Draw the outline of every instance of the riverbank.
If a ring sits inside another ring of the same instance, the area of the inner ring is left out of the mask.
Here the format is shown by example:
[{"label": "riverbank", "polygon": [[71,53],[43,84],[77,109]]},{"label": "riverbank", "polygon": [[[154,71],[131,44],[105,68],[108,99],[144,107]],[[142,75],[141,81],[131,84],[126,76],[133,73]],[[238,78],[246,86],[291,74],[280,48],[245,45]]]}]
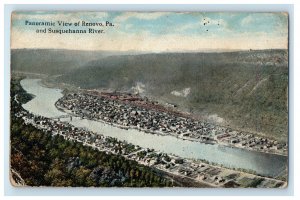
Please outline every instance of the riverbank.
[{"label": "riverbank", "polygon": [[[99,150],[116,154],[121,154],[121,155],[153,167],[163,169],[168,172],[185,176],[190,177],[196,180],[198,179],[206,183],[210,183],[221,187],[229,182],[235,181],[241,187],[247,187],[248,182],[250,184],[252,180],[263,179],[262,184],[266,187],[274,187],[279,180],[266,178],[245,173],[246,175],[238,171],[220,168],[197,161],[181,158],[180,157],[151,150],[151,149],[144,148],[134,145],[130,145],[120,141],[121,140],[110,139],[106,136],[102,138],[101,133],[101,128],[95,127],[100,133],[88,131],[86,127],[84,129],[75,127],[69,124],[71,122],[66,122],[50,119],[46,119],[40,116],[35,115],[26,121],[29,123],[34,124],[38,127],[43,128],[47,131],[51,131],[55,134],[59,134],[63,136],[67,139],[71,139],[75,141],[80,142],[85,145],[92,145],[93,148],[100,148]],[[82,126],[79,121],[73,121],[74,124]],[[88,123],[90,127],[93,125],[91,121]],[[37,91],[42,91],[40,87]],[[122,134],[125,132],[121,132],[117,134]],[[247,179],[246,183],[242,182]],[[49,109],[44,107],[41,109]],[[54,90],[56,92],[60,92],[55,90]]]},{"label": "riverbank", "polygon": [[[230,183],[236,186],[247,187],[253,180],[260,180],[267,187],[280,186],[284,185],[284,182],[274,179],[268,178],[246,173],[210,165],[199,161],[195,161],[181,158],[177,156],[166,154],[119,141],[113,138],[103,137],[102,135],[71,126],[65,122],[54,121],[40,116],[29,115],[24,112],[17,116],[25,120],[25,124],[30,124],[43,131],[50,131],[55,135],[61,135],[67,140],[81,143],[86,146],[89,146],[97,150],[117,155],[121,155],[128,159],[136,161],[140,164],[155,168],[173,176],[174,177],[182,177],[186,180],[192,180],[194,186],[197,185],[205,185],[211,187],[224,187]],[[246,178],[249,182],[243,183],[243,182]],[[68,129],[74,131],[67,131]]]},{"label": "riverbank", "polygon": [[282,155],[287,156],[287,144],[281,143],[275,140],[270,139],[257,136],[251,133],[233,130],[228,127],[222,127],[202,121],[198,121],[188,117],[188,115],[164,108],[163,106],[136,95],[119,93],[99,93],[87,91],[78,93],[69,93],[65,95],[55,103],[56,107],[66,112],[67,110],[74,115],[79,117],[102,122],[124,129],[134,129],[148,133],[160,135],[170,135],[180,139],[198,142],[208,144],[218,144],[230,147],[245,149],[252,151],[262,152],[270,154]]},{"label": "riverbank", "polygon": [[[272,138],[269,138],[261,134],[231,128],[213,124],[200,120],[203,123],[204,127],[198,127],[198,129],[187,131],[170,130],[164,131],[165,126],[161,127],[163,130],[153,129],[150,125],[146,128],[136,126],[129,123],[125,125],[109,119],[106,120],[98,116],[88,116],[81,113],[77,116],[91,120],[103,122],[123,129],[133,129],[152,134],[163,135],[171,135],[177,138],[184,140],[199,142],[207,144],[217,144],[233,148],[239,148],[251,151],[261,152],[269,154],[288,156],[288,145],[284,142],[279,142]],[[174,105],[163,105],[152,99],[148,99],[147,97],[143,97],[127,93],[111,92],[103,90],[89,90],[77,88],[70,85],[60,84],[58,87],[62,89],[65,96],[71,93],[85,94],[103,97],[113,102],[125,103],[127,105],[137,108],[146,108],[146,110],[152,109],[162,113],[166,112],[185,119],[192,119],[193,121],[200,121],[187,112],[181,112],[174,107]],[[49,87],[56,87],[58,86],[54,82],[50,83],[47,80],[42,82]],[[114,107],[111,111],[117,110],[119,114],[121,112]],[[122,117],[118,118],[122,121]],[[159,120],[156,124],[160,124]],[[91,111],[88,108],[87,111]],[[96,115],[93,112],[92,115]],[[175,129],[179,129],[176,126]]]},{"label": "riverbank", "polygon": [[[223,145],[217,145],[206,144],[179,139],[173,136],[152,134],[147,133],[133,129],[121,129],[116,126],[106,123],[86,119],[82,119],[79,117],[75,117],[70,111],[66,110],[67,115],[72,116],[72,121],[68,122],[80,127],[88,127],[88,129],[100,134],[104,134],[108,136],[116,137],[120,140],[125,140],[135,144],[149,148],[160,149],[161,151],[170,153],[174,155],[180,155],[181,157],[190,158],[198,160],[215,165],[231,168],[235,168],[241,171],[249,172],[256,174],[255,170],[258,169],[258,172],[263,174],[271,171],[270,165],[274,166],[278,164],[280,160],[275,155],[255,152],[253,151],[249,151],[237,148],[229,148]],[[266,165],[256,168],[266,161],[264,159],[269,159],[273,157]],[[236,160],[228,159],[223,160],[229,155],[236,157]],[[257,159],[258,164],[255,165],[255,162],[248,162],[253,159]],[[252,166],[254,166],[253,170],[244,170]],[[267,170],[263,172],[261,169],[266,167]],[[239,162],[234,166],[231,165],[236,162]],[[279,156],[280,159],[285,157],[283,156]],[[68,119],[61,119],[64,121]],[[254,152],[255,157],[252,156]],[[204,160],[211,160],[209,162]],[[62,108],[60,111],[64,111]],[[156,144],[154,145],[148,145],[150,144]],[[278,176],[274,174],[273,176]]]}]

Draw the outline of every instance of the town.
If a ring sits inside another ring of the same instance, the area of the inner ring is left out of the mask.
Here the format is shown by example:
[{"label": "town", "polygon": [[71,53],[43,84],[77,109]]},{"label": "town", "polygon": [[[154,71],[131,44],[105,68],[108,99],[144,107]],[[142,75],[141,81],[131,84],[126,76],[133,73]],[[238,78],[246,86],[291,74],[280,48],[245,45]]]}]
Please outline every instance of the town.
[{"label": "town", "polygon": [[141,97],[137,95],[121,93],[109,93],[89,91],[67,94],[56,102],[56,107],[61,110],[83,118],[87,118],[91,120],[100,121],[126,129],[132,128],[148,133],[164,135],[171,135],[182,139],[205,143],[222,145],[268,153],[287,155],[287,144],[271,139],[258,136],[252,133],[234,130],[228,127],[224,127],[201,121],[194,119],[188,115],[174,110],[161,105],[157,102],[151,101],[146,97]]},{"label": "town", "polygon": [[110,137],[105,137],[102,135],[89,131],[84,128],[78,128],[68,124],[70,123],[34,115],[23,109],[13,115],[23,120],[25,124],[30,124],[41,130],[52,134],[53,136],[57,134],[63,136],[67,140],[78,142],[98,150],[113,154],[118,154],[123,156],[128,159],[134,160],[141,164],[155,168],[164,172],[178,177],[185,178],[193,182],[204,184],[208,187],[285,187],[286,182],[282,180],[260,176],[250,173],[226,168],[219,166],[215,166],[205,161],[186,159],[177,156],[156,151],[153,149],[143,148],[137,145],[130,144],[125,141],[118,141],[117,139]]}]

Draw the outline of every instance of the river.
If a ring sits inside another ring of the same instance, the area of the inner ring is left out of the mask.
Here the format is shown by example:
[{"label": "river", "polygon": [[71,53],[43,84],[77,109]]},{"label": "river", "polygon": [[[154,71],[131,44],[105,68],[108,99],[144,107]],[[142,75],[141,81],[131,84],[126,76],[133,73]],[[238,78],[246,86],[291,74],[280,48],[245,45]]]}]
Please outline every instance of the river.
[{"label": "river", "polygon": [[[71,124],[78,127],[84,127],[91,131],[102,134],[102,135],[114,137],[122,141],[124,140],[130,143],[146,148],[152,148],[161,152],[174,154],[184,158],[201,159],[220,164],[232,168],[240,168],[249,170],[253,170],[262,175],[267,176],[275,177],[282,173],[287,167],[287,156],[284,156],[246,150],[237,148],[233,148],[224,146],[207,144],[179,139],[172,136],[163,136],[146,133],[131,129],[127,130],[118,128],[101,122],[86,119],[74,118],[70,121],[67,117],[66,120]],[[66,115],[66,113],[58,110],[54,105],[57,100],[63,96],[61,89],[48,88],[42,85],[40,79],[23,79],[21,82],[21,86],[29,93],[35,96],[32,100],[23,105],[23,108],[34,114],[50,118],[54,118],[62,115]]]}]

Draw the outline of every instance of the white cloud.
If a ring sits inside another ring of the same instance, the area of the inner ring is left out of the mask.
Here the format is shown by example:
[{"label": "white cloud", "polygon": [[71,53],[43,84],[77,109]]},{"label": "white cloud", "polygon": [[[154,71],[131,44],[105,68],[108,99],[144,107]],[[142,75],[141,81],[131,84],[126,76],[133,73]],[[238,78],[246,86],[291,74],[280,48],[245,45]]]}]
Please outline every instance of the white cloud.
[{"label": "white cloud", "polygon": [[130,18],[134,18],[146,20],[153,20],[166,15],[171,14],[168,12],[148,12],[144,13],[138,12],[124,12],[126,13],[122,13],[119,17],[118,15],[114,20],[116,22],[123,22]]},{"label": "white cloud", "polygon": [[250,15],[246,17],[241,21],[241,25],[244,26],[245,26],[254,22],[254,20],[252,16]]},{"label": "white cloud", "polygon": [[[199,29],[199,27],[208,28],[208,30],[211,25],[217,26],[222,29],[227,27],[227,23],[226,21],[222,19],[218,19],[214,20],[210,18],[206,17],[204,22],[204,18],[200,20],[196,23],[189,23],[175,29],[178,31],[185,31],[189,29]],[[206,23],[205,27],[204,24],[204,23]],[[210,23],[207,23],[208,22]]]},{"label": "white cloud", "polygon": [[207,22],[209,22],[208,25],[223,25],[223,26],[227,25],[227,22],[222,19],[214,19],[216,20],[209,18],[206,17],[205,20]]},{"label": "white cloud", "polygon": [[85,35],[77,34],[68,34],[64,35],[54,34],[37,34],[34,32],[27,32],[16,30],[13,27],[11,38],[11,48],[50,48],[67,49],[90,50],[101,50],[124,51],[134,50],[137,51],[150,51],[154,52],[175,51],[190,51],[213,50],[220,49],[224,50],[239,49],[243,49],[247,50],[252,49],[286,48],[287,48],[287,36],[280,36],[274,37],[264,33],[256,34],[245,33],[243,34],[237,34],[231,37],[222,38],[218,35],[214,35],[209,37],[197,36],[189,36],[176,33],[172,34],[155,36],[146,31],[134,34],[124,33],[114,33],[114,31],[108,32],[100,37],[97,35],[83,34]]},{"label": "white cloud", "polygon": [[[194,23],[189,23],[183,26],[175,25],[168,27],[168,31],[158,34],[151,34],[151,30],[141,30],[134,32],[129,32],[133,25],[125,22],[125,31],[115,27],[105,29],[105,34],[98,35],[84,34],[39,34],[35,33],[35,27],[32,27],[32,31],[25,31],[16,26],[12,26],[11,45],[12,48],[61,48],[68,49],[91,50],[102,50],[125,51],[131,50],[160,52],[167,51],[200,51],[204,49],[257,49],[280,48],[287,48],[287,34],[274,35],[262,32],[248,33],[230,32],[230,34],[226,34],[211,33],[204,36],[195,34],[191,35],[187,34],[183,34],[183,30],[195,27]],[[118,17],[120,21],[130,17],[153,19],[169,14],[169,13],[125,13]],[[205,17],[206,21],[210,21],[210,25],[215,25],[219,23],[222,33],[226,31],[227,24],[224,20],[220,19],[213,20]],[[54,16],[57,18],[63,16],[72,18],[71,13],[61,13],[51,16],[52,21]],[[89,17],[95,17],[106,16],[108,13],[89,13]],[[24,19],[27,15],[20,14],[13,16],[19,19]],[[86,13],[76,13],[77,20],[81,16],[87,17]],[[199,17],[199,21],[196,24],[203,27],[203,19]],[[35,15],[37,16],[33,16],[39,18],[43,15]],[[43,17],[50,15],[44,15]]]}]

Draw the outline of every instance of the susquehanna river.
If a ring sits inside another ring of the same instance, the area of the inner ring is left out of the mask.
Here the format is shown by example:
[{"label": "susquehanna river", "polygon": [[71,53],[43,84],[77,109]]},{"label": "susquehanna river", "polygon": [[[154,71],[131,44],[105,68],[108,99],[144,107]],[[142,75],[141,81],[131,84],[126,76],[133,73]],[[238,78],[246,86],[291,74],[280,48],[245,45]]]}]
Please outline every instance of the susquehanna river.
[{"label": "susquehanna river", "polygon": [[[184,158],[200,159],[204,159],[210,162],[218,163],[231,168],[241,168],[256,171],[258,174],[275,177],[282,173],[287,168],[287,157],[285,156],[262,153],[237,148],[233,148],[217,145],[204,144],[202,143],[179,139],[172,136],[163,136],[140,132],[140,131],[131,129],[127,130],[121,129],[101,122],[77,118],[72,118],[74,119],[68,122],[77,127],[84,127],[91,131],[99,133],[108,136],[114,137],[122,141],[124,140],[133,144],[146,148],[152,148],[158,151],[174,154]],[[48,88],[42,85],[39,79],[23,79],[21,82],[22,87],[29,93],[35,96],[32,100],[23,105],[23,108],[34,114],[52,118],[67,114],[60,111],[54,105],[57,100],[63,96],[61,89]]]}]

